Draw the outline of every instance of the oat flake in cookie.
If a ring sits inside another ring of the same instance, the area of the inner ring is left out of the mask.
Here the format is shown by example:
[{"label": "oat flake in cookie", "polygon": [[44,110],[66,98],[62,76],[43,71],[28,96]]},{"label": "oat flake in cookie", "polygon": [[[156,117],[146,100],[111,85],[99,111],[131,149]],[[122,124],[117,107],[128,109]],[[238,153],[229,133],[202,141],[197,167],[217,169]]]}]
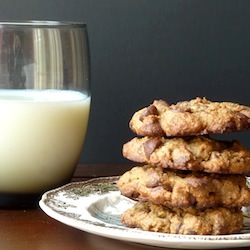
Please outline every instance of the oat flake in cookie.
[{"label": "oat flake in cookie", "polygon": [[151,105],[140,110],[135,113],[130,121],[130,127],[137,135],[144,136],[175,136],[198,135],[229,132],[240,131],[250,128],[250,107],[231,102],[213,102],[206,99],[198,97],[189,101],[185,101],[170,105],[162,100],[155,100]]}]

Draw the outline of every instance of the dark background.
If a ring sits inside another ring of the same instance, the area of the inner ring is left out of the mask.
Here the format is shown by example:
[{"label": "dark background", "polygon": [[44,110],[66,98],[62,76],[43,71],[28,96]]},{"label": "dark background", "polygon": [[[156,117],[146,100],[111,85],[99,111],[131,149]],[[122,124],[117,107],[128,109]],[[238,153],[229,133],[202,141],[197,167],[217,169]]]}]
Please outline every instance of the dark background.
[{"label": "dark background", "polygon": [[[200,96],[204,96],[214,101],[232,101],[250,105],[250,6],[250,1],[210,0],[76,0],[45,0],[41,1],[33,0],[0,0],[0,19],[17,20],[57,20],[86,22],[88,26],[91,58],[92,96],[92,106],[88,134],[81,159],[81,163],[117,163],[126,161],[122,158],[121,151],[122,144],[134,136],[128,127],[128,122],[135,111],[149,104],[155,99],[161,98],[171,103]],[[231,139],[240,139],[250,149],[250,136],[249,132],[226,135]]]}]

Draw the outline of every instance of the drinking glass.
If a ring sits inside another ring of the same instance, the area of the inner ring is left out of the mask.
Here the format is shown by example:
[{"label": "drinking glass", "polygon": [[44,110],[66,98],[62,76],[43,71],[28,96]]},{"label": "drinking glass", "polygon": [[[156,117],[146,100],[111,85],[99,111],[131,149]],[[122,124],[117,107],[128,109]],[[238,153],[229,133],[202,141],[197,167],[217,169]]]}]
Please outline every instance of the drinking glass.
[{"label": "drinking glass", "polygon": [[16,22],[0,22],[0,207],[29,207],[35,205],[43,192],[66,183],[70,180],[80,158],[87,128],[91,98],[90,87],[89,56],[88,37],[86,24],[70,22],[44,21],[32,21]]}]

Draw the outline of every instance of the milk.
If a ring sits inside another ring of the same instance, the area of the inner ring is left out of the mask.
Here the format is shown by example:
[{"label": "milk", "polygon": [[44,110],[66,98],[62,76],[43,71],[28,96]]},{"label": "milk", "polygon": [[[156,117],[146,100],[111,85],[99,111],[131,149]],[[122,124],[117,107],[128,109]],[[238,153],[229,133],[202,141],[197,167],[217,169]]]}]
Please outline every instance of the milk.
[{"label": "milk", "polygon": [[65,182],[71,175],[79,159],[87,127],[90,105],[90,97],[76,91],[44,90],[39,91],[33,90],[0,90],[0,192],[23,193],[38,193]]}]

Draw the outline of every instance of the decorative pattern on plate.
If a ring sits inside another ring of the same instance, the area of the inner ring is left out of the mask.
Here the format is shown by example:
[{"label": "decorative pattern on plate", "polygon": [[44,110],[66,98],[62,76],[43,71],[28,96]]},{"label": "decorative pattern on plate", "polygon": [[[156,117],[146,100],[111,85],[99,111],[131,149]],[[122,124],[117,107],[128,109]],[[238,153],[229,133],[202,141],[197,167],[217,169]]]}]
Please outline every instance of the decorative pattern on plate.
[{"label": "decorative pattern on plate", "polygon": [[[39,203],[41,209],[51,217],[61,222],[70,226],[87,232],[106,237],[133,242],[162,247],[198,249],[216,249],[230,247],[243,247],[250,246],[250,218],[247,216],[244,221],[244,229],[239,234],[213,236],[199,235],[190,235],[168,234],[152,232],[146,232],[139,229],[130,229],[120,223],[120,216],[125,210],[133,205],[133,201],[121,195],[116,186],[116,182],[119,177],[104,177],[82,182],[71,183],[45,193]],[[243,211],[248,212],[249,208],[244,208]]]}]

